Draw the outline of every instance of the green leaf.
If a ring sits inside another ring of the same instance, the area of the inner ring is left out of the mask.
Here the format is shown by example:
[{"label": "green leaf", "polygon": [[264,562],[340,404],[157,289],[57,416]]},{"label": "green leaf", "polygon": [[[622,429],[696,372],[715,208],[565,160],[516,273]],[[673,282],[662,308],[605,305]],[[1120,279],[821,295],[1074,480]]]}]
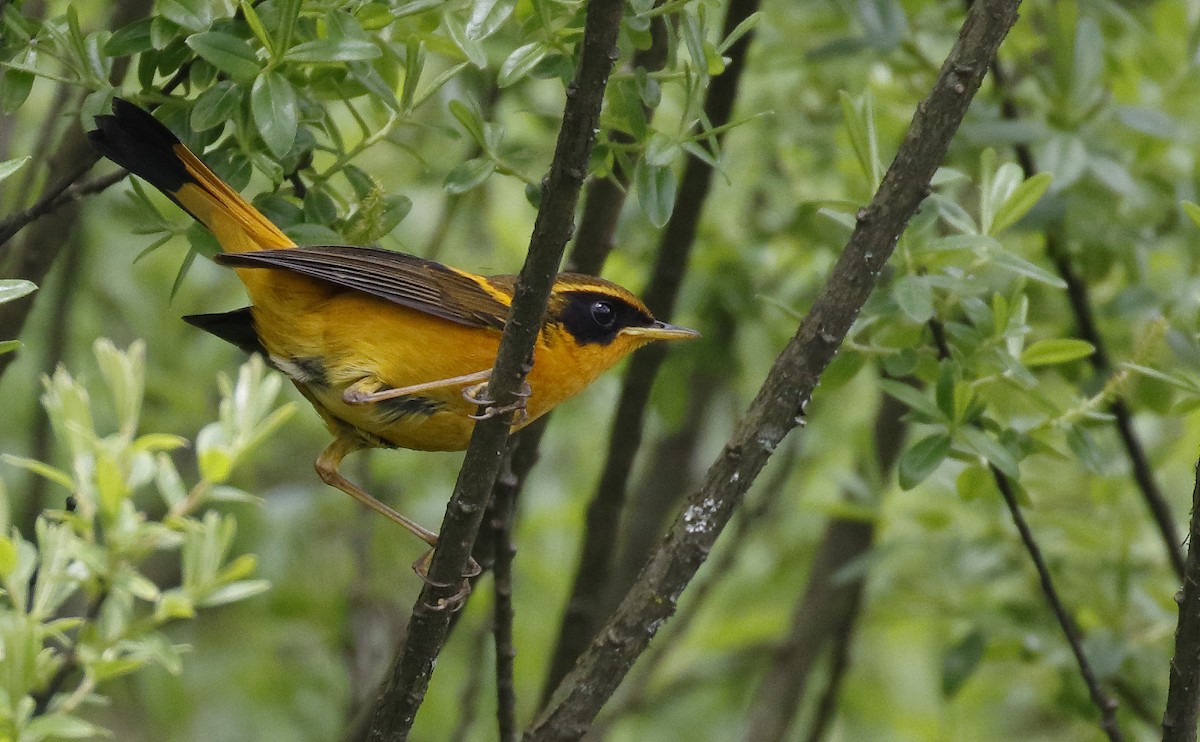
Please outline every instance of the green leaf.
[{"label": "green leaf", "polygon": [[233,459],[219,423],[211,423],[200,430],[196,438],[197,460],[198,468],[202,477],[207,480],[214,483],[220,483],[226,480],[232,472],[233,464]]},{"label": "green leaf", "polygon": [[1084,340],[1069,338],[1040,340],[1032,344],[1021,353],[1020,360],[1022,364],[1029,367],[1058,364],[1089,357],[1095,352],[1095,347],[1090,343]]},{"label": "green leaf", "polygon": [[0,355],[14,351],[22,346],[21,342],[17,340],[6,340],[4,341],[0,341]]},{"label": "green leaf", "polygon": [[337,63],[375,59],[381,56],[382,52],[377,45],[369,41],[356,39],[339,39],[327,38],[304,42],[294,46],[285,53],[284,59],[291,62],[310,63]]},{"label": "green leaf", "polygon": [[267,71],[256,79],[251,91],[251,109],[257,129],[267,147],[276,158],[282,158],[287,154],[295,140],[298,127],[298,109],[296,95],[291,83],[281,74],[275,71]]},{"label": "green leaf", "polygon": [[899,482],[902,489],[909,490],[921,483],[939,466],[949,453],[951,446],[951,439],[947,433],[939,432],[920,440],[905,452],[900,459],[897,466]]},{"label": "green leaf", "polygon": [[636,184],[639,206],[652,224],[658,228],[662,228],[670,218],[676,198],[676,181],[673,171],[668,167],[651,165],[645,161],[638,164],[636,176]]},{"label": "green leaf", "polygon": [[186,41],[187,45],[201,57],[218,69],[228,74],[235,80],[244,82],[254,78],[259,72],[261,66],[256,53],[249,43],[233,35],[216,31],[210,31],[189,36]]},{"label": "green leaf", "polygon": [[1044,172],[1037,174],[1021,183],[996,210],[987,233],[991,235],[997,235],[1016,222],[1033,208],[1036,203],[1044,194],[1053,180],[1053,174]]},{"label": "green leaf", "polygon": [[190,31],[203,31],[211,25],[213,17],[210,3],[205,0],[159,0],[157,4],[158,11],[166,18],[172,22]]},{"label": "green leaf", "polygon": [[[18,170],[31,159],[31,156],[26,156],[3,161],[0,161],[0,181],[4,180],[10,176]],[[0,287],[18,282],[17,279],[0,280]]]},{"label": "green leaf", "polygon": [[392,15],[396,20],[420,13],[443,5],[446,0],[413,0],[397,7],[392,11]]},{"label": "green leaf", "polygon": [[211,607],[230,603],[242,600],[264,592],[270,588],[269,580],[244,580],[231,583],[215,589],[198,602],[198,606],[203,607]]},{"label": "green leaf", "polygon": [[197,131],[204,131],[224,124],[233,119],[240,109],[243,97],[243,88],[228,80],[222,80],[206,90],[196,100],[191,112],[189,122],[191,127]]},{"label": "green leaf", "polygon": [[1000,249],[992,249],[990,253],[992,265],[1016,274],[1025,276],[1041,283],[1060,289],[1066,288],[1065,282],[1057,275],[1009,251]]},{"label": "green leaf", "polygon": [[479,157],[460,164],[447,174],[444,183],[444,187],[447,192],[453,194],[465,193],[481,185],[495,170],[495,164],[490,158]]},{"label": "green leaf", "polygon": [[[33,73],[25,70],[9,68],[4,70],[0,77],[0,110],[10,114],[15,112],[26,100],[31,92],[35,77]],[[29,54],[26,60],[27,65],[37,55]]]},{"label": "green leaf", "polygon": [[83,739],[107,736],[104,729],[82,719],[65,713],[49,713],[33,719],[23,728],[20,740]]},{"label": "green leaf", "polygon": [[239,5],[248,25],[255,36],[267,51],[269,57],[275,58],[276,54],[273,42],[266,28],[254,7],[253,3],[244,0],[240,0]]},{"label": "green leaf", "polygon": [[982,633],[977,629],[972,631],[945,654],[942,660],[942,691],[945,698],[953,698],[965,683],[974,673],[982,661],[986,647],[986,641]]},{"label": "green leaf", "polygon": [[956,479],[956,489],[959,496],[965,501],[969,501],[986,497],[991,497],[997,494],[994,476],[990,470],[980,465],[972,465],[963,469]]},{"label": "green leaf", "polygon": [[509,18],[516,6],[516,0],[475,0],[469,21],[466,26],[466,33],[469,38],[479,41],[491,36]]},{"label": "green leaf", "polygon": [[1200,226],[1200,205],[1189,201],[1181,201],[1181,206],[1189,218],[1198,226]]},{"label": "green leaf", "polygon": [[964,443],[971,451],[988,461],[1006,475],[1014,479],[1019,476],[1018,462],[1009,450],[983,430],[972,426],[968,426],[958,429]]},{"label": "green leaf", "polygon": [[27,280],[21,279],[0,279],[0,304],[11,301],[27,295],[36,290],[37,286],[33,283]]},{"label": "green leaf", "polygon": [[452,100],[448,106],[452,114],[464,128],[473,141],[482,148],[486,149],[487,145],[482,118],[478,110],[473,106],[469,106],[458,100]]},{"label": "green leaf", "polygon": [[11,538],[6,536],[0,535],[0,578],[6,577],[14,570],[17,565],[18,556],[17,547]]},{"label": "green leaf", "polygon": [[934,402],[920,390],[901,382],[889,379],[882,379],[879,383],[882,390],[915,411],[922,413],[932,420],[943,420],[944,416]]},{"label": "green leaf", "polygon": [[75,486],[74,479],[66,472],[34,459],[6,454],[0,455],[0,461],[27,470],[62,486],[69,491],[73,491]]},{"label": "green leaf", "polygon": [[527,75],[546,55],[549,51],[541,41],[526,44],[514,50],[502,64],[496,83],[502,88],[512,85]]},{"label": "green leaf", "polygon": [[147,51],[153,49],[151,34],[152,18],[148,17],[128,24],[114,32],[104,45],[103,50],[106,55],[115,57],[124,56]]},{"label": "green leaf", "polygon": [[923,323],[929,320],[933,315],[933,295],[932,288],[928,280],[921,276],[911,274],[903,276],[896,281],[892,291],[894,299],[903,313],[915,322]]}]

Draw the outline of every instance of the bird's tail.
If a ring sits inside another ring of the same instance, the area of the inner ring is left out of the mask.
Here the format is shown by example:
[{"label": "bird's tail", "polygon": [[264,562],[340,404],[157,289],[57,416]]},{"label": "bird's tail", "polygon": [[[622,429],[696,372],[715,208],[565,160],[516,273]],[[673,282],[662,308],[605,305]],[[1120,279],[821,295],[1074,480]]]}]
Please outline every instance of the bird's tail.
[{"label": "bird's tail", "polygon": [[113,102],[113,114],[96,116],[96,128],[87,134],[94,148],[106,157],[144,179],[165,194],[211,231],[226,252],[236,253],[295,246],[294,242],[206,166],[163,124],[146,111],[127,101],[116,97]]}]

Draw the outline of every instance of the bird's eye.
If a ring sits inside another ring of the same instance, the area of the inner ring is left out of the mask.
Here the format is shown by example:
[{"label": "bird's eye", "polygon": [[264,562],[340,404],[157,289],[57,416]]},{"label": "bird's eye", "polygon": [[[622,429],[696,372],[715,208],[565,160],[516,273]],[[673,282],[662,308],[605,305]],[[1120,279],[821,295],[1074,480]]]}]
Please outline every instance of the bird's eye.
[{"label": "bird's eye", "polygon": [[609,329],[614,325],[616,318],[616,312],[612,304],[606,301],[599,300],[592,303],[590,310],[591,316],[594,322],[602,328]]}]

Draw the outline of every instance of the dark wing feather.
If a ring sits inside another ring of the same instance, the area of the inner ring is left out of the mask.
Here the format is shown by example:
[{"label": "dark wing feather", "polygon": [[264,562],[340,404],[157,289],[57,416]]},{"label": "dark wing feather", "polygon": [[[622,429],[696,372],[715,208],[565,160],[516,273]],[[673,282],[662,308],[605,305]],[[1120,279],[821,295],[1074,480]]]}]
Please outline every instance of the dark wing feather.
[{"label": "dark wing feather", "polygon": [[401,253],[376,248],[341,246],[307,246],[295,248],[238,253],[225,253],[217,256],[217,262],[235,267],[284,269],[372,295],[409,308],[464,325],[502,329],[510,307],[486,291],[474,278],[438,263]]},{"label": "dark wing feather", "polygon": [[183,317],[184,321],[236,346],[245,352],[251,354],[258,353],[268,358],[268,354],[263,347],[255,329],[250,306],[240,309],[222,313],[189,315]]}]

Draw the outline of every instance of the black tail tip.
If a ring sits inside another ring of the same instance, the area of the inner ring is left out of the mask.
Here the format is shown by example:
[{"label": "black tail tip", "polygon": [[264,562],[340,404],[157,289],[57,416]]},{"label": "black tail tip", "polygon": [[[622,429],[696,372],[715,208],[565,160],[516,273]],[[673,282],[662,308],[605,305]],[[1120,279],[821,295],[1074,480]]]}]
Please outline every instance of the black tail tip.
[{"label": "black tail tip", "polygon": [[113,99],[112,114],[96,116],[95,121],[96,128],[87,133],[88,140],[99,153],[170,195],[191,179],[174,148],[181,142],[168,128],[147,111],[122,98],[117,97]]}]

